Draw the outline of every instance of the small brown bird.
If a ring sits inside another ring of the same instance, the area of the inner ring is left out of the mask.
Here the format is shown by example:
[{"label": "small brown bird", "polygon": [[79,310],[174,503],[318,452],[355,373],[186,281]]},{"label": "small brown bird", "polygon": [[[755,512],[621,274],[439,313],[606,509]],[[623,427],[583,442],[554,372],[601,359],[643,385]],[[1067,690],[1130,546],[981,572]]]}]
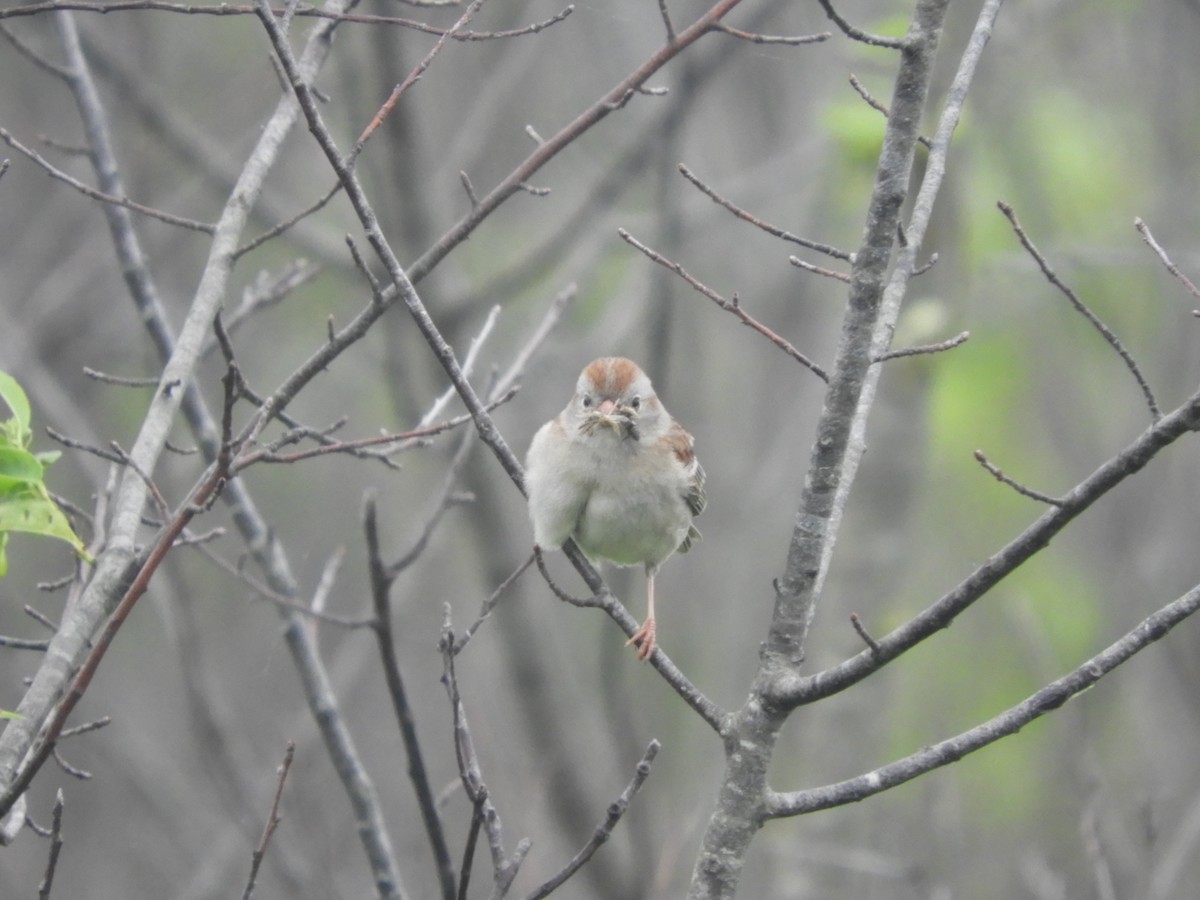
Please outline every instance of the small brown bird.
[{"label": "small brown bird", "polygon": [[700,535],[691,521],[705,509],[705,475],[695,455],[693,437],[670,416],[657,397],[648,377],[635,363],[625,358],[605,357],[589,363],[579,377],[574,395],[564,411],[540,428],[533,438],[526,460],[526,486],[536,545],[545,549],[558,548],[571,537],[590,559],[603,559],[620,566],[644,565],[647,578],[647,618],[627,643],[636,646],[639,660],[647,660],[656,648],[654,578],[660,566],[673,552],[686,552]]}]

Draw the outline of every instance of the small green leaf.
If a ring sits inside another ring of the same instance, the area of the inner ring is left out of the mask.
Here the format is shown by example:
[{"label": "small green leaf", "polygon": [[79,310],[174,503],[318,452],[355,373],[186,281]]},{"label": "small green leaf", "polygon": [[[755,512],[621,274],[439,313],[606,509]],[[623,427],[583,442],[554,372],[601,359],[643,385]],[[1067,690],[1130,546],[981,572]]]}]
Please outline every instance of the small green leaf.
[{"label": "small green leaf", "polygon": [[42,483],[44,474],[42,463],[32,454],[22,449],[0,446],[0,495],[18,486]]},{"label": "small green leaf", "polygon": [[0,709],[0,719],[15,719],[24,718],[24,716],[16,712],[7,710]]},{"label": "small green leaf", "polygon": [[[27,445],[30,436],[31,408],[26,394],[16,380],[5,372],[0,371],[0,396],[5,402],[15,415],[15,419],[4,423],[13,438],[13,442],[23,447]],[[15,421],[15,428],[11,425]]]},{"label": "small green leaf", "polygon": [[[44,486],[39,484],[22,491],[12,491],[0,496],[0,532],[24,532],[57,538],[70,544],[80,556],[89,562],[93,561],[85,546],[72,529],[66,517],[49,496]],[[3,566],[2,557],[3,549],[0,545],[0,567]]]}]

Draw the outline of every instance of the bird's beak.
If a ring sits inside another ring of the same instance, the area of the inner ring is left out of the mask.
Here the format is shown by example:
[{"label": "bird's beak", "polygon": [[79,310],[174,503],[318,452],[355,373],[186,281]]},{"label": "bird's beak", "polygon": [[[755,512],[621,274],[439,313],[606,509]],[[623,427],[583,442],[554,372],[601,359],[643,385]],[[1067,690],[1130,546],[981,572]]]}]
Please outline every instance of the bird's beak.
[{"label": "bird's beak", "polygon": [[610,399],[603,399],[597,410],[600,415],[606,417],[612,415],[616,409],[616,405],[614,401]]}]

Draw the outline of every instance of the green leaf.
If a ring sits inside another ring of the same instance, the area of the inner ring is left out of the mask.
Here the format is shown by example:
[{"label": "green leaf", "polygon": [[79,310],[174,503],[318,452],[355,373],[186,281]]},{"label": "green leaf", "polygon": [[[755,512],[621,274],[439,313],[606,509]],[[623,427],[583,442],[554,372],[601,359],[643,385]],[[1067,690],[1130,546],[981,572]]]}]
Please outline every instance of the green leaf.
[{"label": "green leaf", "polygon": [[16,712],[7,710],[0,709],[0,719],[15,719],[24,718],[24,716]]},{"label": "green leaf", "polygon": [[[93,561],[85,546],[72,529],[65,515],[49,496],[44,486],[40,483],[23,490],[0,495],[0,532],[24,532],[57,538],[70,544],[80,556],[89,562]],[[3,574],[3,547],[0,545],[0,575]]]},{"label": "green leaf", "polygon": [[44,474],[42,463],[34,455],[23,449],[0,446],[0,495],[20,486],[42,483]]},{"label": "green leaf", "polygon": [[31,433],[30,428],[31,410],[27,396],[16,380],[5,372],[0,371],[0,396],[14,413],[15,418],[4,422],[5,429],[10,435],[14,443],[21,447],[27,446]]}]

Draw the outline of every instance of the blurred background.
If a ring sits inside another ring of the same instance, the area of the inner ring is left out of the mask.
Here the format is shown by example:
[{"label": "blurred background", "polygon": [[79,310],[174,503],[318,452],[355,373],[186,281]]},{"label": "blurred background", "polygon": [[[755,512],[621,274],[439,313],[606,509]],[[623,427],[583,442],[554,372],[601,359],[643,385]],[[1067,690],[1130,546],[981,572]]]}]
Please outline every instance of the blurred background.
[{"label": "blurred background", "polygon": [[[1015,0],[1005,6],[972,88],[924,252],[939,261],[911,284],[897,346],[972,336],[953,352],[889,362],[835,560],[807,650],[810,673],[861,650],[849,613],[882,635],[943,595],[1044,510],[993,480],[971,457],[976,448],[1022,484],[1062,494],[1151,423],[1141,393],[1117,356],[1036,269],[995,204],[1006,199],[1057,272],[1126,343],[1167,411],[1194,391],[1200,375],[1196,305],[1133,230],[1140,215],[1186,274],[1199,277],[1200,4]],[[851,72],[883,103],[890,97],[896,54],[842,38],[793,48],[709,34],[650,81],[667,95],[635,97],[535,175],[546,196],[517,193],[418,287],[432,315],[461,356],[495,305],[501,308],[475,377],[508,364],[565,286],[578,285],[576,299],[495,420],[517,450],[567,402],[580,368],[593,357],[620,353],[642,362],[671,412],[694,434],[709,483],[702,543],[660,573],[660,644],[709,699],[730,710],[745,701],[782,569],[823,392],[819,379],[618,238],[618,226],[667,255],[828,368],[833,362],[846,286],[789,265],[789,254],[835,270],[846,266],[741,223],[679,176],[679,162],[742,208],[789,232],[855,250],[885,123],[848,85]],[[84,783],[49,765],[30,791],[30,816],[48,825],[55,790],[66,791],[66,838],[54,896],[207,898],[241,893],[289,737],[297,755],[256,895],[265,898],[365,897],[373,890],[350,810],[309,714],[273,607],[196,550],[176,550],[127,624],[72,722],[112,716],[112,726],[64,744],[65,759],[95,776]],[[1200,876],[1200,625],[1188,623],[1065,708],[964,761],[853,807],[771,824],[757,837],[740,886],[742,897],[1183,897]],[[508,842],[534,840],[513,892],[522,896],[558,870],[588,838],[653,737],[663,745],[649,779],[610,841],[561,894],[581,898],[681,897],[724,767],[720,741],[632,651],[606,616],[561,604],[532,570],[510,589],[457,663],[459,683],[484,775]],[[847,779],[979,723],[1073,668],[1198,582],[1196,445],[1181,440],[943,632],[863,684],[792,717],[770,777],[785,790]],[[664,28],[653,0],[583,0],[565,21],[533,36],[449,45],[369,144],[357,167],[402,263],[416,259],[470,208],[460,172],[484,195],[534,148],[525,126],[551,136],[661,46]],[[82,369],[154,377],[161,367],[137,320],[98,206],[6,147],[13,164],[0,181],[0,365],[30,392],[39,449],[54,449],[44,425],[94,445],[132,445],[150,394],[91,381]],[[187,217],[213,221],[280,90],[257,19],[142,11],[75,16],[109,113],[128,196]],[[455,859],[466,837],[470,806],[459,788],[437,642],[446,603],[460,632],[531,549],[523,499],[487,450],[477,446],[461,478],[475,502],[452,509],[392,592],[400,658]],[[376,492],[387,557],[400,557],[419,536],[460,438],[454,433],[399,458],[402,470],[338,456],[247,471],[244,477],[311,597],[331,556],[346,554],[326,610],[351,619],[370,614],[362,518],[364,491]],[[248,383],[266,394],[371,299],[343,243],[361,229],[343,197],[238,263],[228,309],[256,284],[304,258],[318,271],[233,337]],[[399,307],[295,401],[291,414],[318,428],[346,415],[346,438],[411,428],[447,385],[438,364]],[[381,802],[411,897],[435,896],[436,882],[370,631],[313,622],[322,655]],[[405,28],[345,24],[318,81],[330,126],[346,148],[435,39]],[[6,40],[0,53],[0,126],[90,185],[78,116],[66,86]],[[47,638],[25,604],[57,621],[64,595],[36,589],[72,569],[67,547],[16,535],[0,593],[0,635]],[[182,322],[208,251],[207,236],[141,217],[136,226],[174,326]],[[312,204],[335,181],[309,134],[298,126],[257,210],[252,235]],[[832,29],[817,3],[744,0],[727,23],[750,31],[798,36]],[[27,830],[0,854],[0,895],[33,896],[49,843]],[[89,510],[108,464],[71,450],[48,473],[51,490]],[[932,128],[979,3],[952,3],[925,130]],[[556,0],[487,3],[471,28],[501,31],[561,12]],[[910,4],[843,2],[838,11],[871,32],[902,34]],[[14,708],[39,660],[34,652],[0,647],[0,708]],[[8,31],[51,61],[63,58],[50,17],[8,18]],[[166,454],[155,479],[176,503],[200,472],[195,457]],[[451,25],[460,12],[367,1],[358,10]],[[635,618],[645,613],[641,572],[605,571]],[[221,364],[211,356],[197,377],[211,404],[219,407]],[[209,549],[235,564],[244,551],[233,529]],[[680,30],[708,4],[668,2]],[[550,568],[567,591],[586,590],[562,558]],[[473,887],[484,893],[491,874],[481,847]],[[228,524],[219,505],[198,527]],[[194,446],[181,422],[172,443]]]}]

